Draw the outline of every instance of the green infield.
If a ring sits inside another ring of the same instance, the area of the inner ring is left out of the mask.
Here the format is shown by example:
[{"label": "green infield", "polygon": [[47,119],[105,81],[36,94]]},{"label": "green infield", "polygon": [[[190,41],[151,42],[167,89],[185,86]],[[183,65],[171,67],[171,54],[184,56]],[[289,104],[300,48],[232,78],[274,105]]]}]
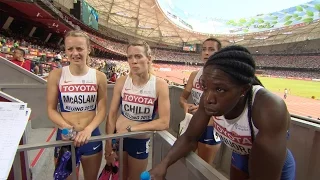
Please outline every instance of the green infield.
[{"label": "green infield", "polygon": [[320,82],[312,81],[301,80],[287,79],[282,78],[262,77],[258,77],[265,87],[271,91],[276,92],[284,93],[284,89],[287,88],[289,93],[289,94],[298,96],[303,97],[310,98],[315,97],[315,99],[320,99]]}]

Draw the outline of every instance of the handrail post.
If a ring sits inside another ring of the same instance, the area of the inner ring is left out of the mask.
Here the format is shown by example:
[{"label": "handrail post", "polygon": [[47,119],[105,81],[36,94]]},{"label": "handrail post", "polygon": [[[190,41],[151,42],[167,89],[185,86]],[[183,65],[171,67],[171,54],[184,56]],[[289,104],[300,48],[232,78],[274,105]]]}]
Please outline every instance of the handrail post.
[{"label": "handrail post", "polygon": [[20,180],[22,179],[21,168],[21,164],[20,159],[21,161],[20,156],[20,152],[17,152],[14,159],[13,166],[14,179],[16,180]]},{"label": "handrail post", "polygon": [[123,139],[121,136],[119,146],[119,152],[120,150],[119,154],[120,158],[120,163],[119,161],[120,164],[120,168],[119,166],[120,170],[120,177],[119,175],[120,179],[121,180],[123,180]]},{"label": "handrail post", "polygon": [[[77,170],[76,163],[76,150],[73,141],[64,141],[61,140],[57,141],[47,142],[43,142],[32,144],[27,144],[19,145],[18,150],[17,148],[17,153],[24,151],[35,150],[35,149],[46,148],[62,146],[71,146],[71,152],[72,170],[71,179],[76,180],[77,180],[79,174]],[[134,132],[122,134],[104,135],[97,136],[89,138],[89,142],[93,142],[98,141],[112,139],[120,139],[119,146],[119,158],[120,164],[119,169],[120,167],[119,173],[120,173],[118,178],[123,179],[123,142],[124,138],[128,137],[132,137],[137,135],[141,135],[150,134],[150,130],[146,132]],[[20,168],[20,165],[19,168],[16,172],[19,172]],[[14,166],[18,166],[15,163]]]},{"label": "handrail post", "polygon": [[151,155],[151,168],[153,168],[153,163],[154,151],[154,147],[153,149],[154,145],[154,138],[155,132],[152,132],[151,137],[150,135],[150,140],[151,146],[149,143],[150,147],[148,148],[152,147],[152,152],[150,153],[149,151],[149,155]]},{"label": "handrail post", "polygon": [[77,174],[76,163],[76,156],[75,147],[73,143],[71,143],[71,148],[72,162],[72,180],[77,180],[77,176],[78,172]]}]

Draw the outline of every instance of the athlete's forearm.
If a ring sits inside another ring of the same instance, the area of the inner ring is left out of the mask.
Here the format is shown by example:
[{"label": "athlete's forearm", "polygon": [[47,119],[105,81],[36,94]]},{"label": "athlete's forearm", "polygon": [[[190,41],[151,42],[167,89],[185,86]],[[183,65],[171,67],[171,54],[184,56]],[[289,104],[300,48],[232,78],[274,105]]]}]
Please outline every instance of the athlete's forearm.
[{"label": "athlete's forearm", "polygon": [[165,130],[169,128],[169,117],[165,118],[161,118],[145,123],[136,125],[131,127],[131,131],[160,131]]},{"label": "athlete's forearm", "polygon": [[186,104],[188,104],[187,101],[188,100],[183,97],[180,97],[179,103],[181,108],[183,108],[185,111]]},{"label": "athlete's forearm", "polygon": [[57,112],[57,110],[50,109],[52,110],[48,110],[48,115],[50,120],[58,126],[58,128],[62,129],[65,128],[69,128],[72,126],[66,122],[59,112]]},{"label": "athlete's forearm", "polygon": [[109,113],[106,125],[106,134],[114,134],[116,126],[116,118],[117,118],[115,114],[111,113]]},{"label": "athlete's forearm", "polygon": [[[116,115],[110,112],[108,116],[108,118],[106,124],[106,134],[114,134],[116,126]],[[106,140],[106,148],[109,148],[106,150],[111,151],[112,149],[112,140],[110,139],[108,140]]]}]

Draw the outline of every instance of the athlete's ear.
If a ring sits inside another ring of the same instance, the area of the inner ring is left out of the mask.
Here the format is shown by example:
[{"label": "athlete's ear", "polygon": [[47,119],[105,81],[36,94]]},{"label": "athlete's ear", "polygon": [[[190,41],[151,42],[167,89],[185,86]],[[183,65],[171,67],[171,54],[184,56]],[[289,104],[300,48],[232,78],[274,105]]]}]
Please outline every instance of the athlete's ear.
[{"label": "athlete's ear", "polygon": [[148,63],[151,64],[152,62],[152,56],[150,55],[147,56],[148,60]]},{"label": "athlete's ear", "polygon": [[246,84],[242,86],[241,91],[241,95],[239,96],[243,97],[245,94],[246,96],[246,94],[250,89],[252,85],[250,84]]},{"label": "athlete's ear", "polygon": [[91,47],[88,47],[88,55],[90,55],[91,51]]}]

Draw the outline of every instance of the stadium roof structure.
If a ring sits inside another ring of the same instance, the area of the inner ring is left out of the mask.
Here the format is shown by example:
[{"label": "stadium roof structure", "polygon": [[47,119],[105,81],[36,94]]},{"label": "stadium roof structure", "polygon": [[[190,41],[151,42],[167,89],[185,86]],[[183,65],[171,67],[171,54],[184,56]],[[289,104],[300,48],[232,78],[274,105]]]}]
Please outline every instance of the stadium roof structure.
[{"label": "stadium roof structure", "polygon": [[[85,0],[99,12],[99,24],[117,31],[133,36],[149,40],[160,43],[181,46],[185,43],[190,44],[200,43],[208,37],[215,37],[221,40],[224,45],[234,44],[234,43],[250,47],[296,42],[320,38],[320,0],[312,1],[272,13],[264,14],[260,14],[246,18],[232,19],[223,19],[213,18],[204,20],[203,18],[196,21],[190,20],[193,16],[175,9],[170,6],[170,0]],[[202,23],[200,29],[195,27]],[[211,31],[205,31],[202,29],[208,29]]]}]

